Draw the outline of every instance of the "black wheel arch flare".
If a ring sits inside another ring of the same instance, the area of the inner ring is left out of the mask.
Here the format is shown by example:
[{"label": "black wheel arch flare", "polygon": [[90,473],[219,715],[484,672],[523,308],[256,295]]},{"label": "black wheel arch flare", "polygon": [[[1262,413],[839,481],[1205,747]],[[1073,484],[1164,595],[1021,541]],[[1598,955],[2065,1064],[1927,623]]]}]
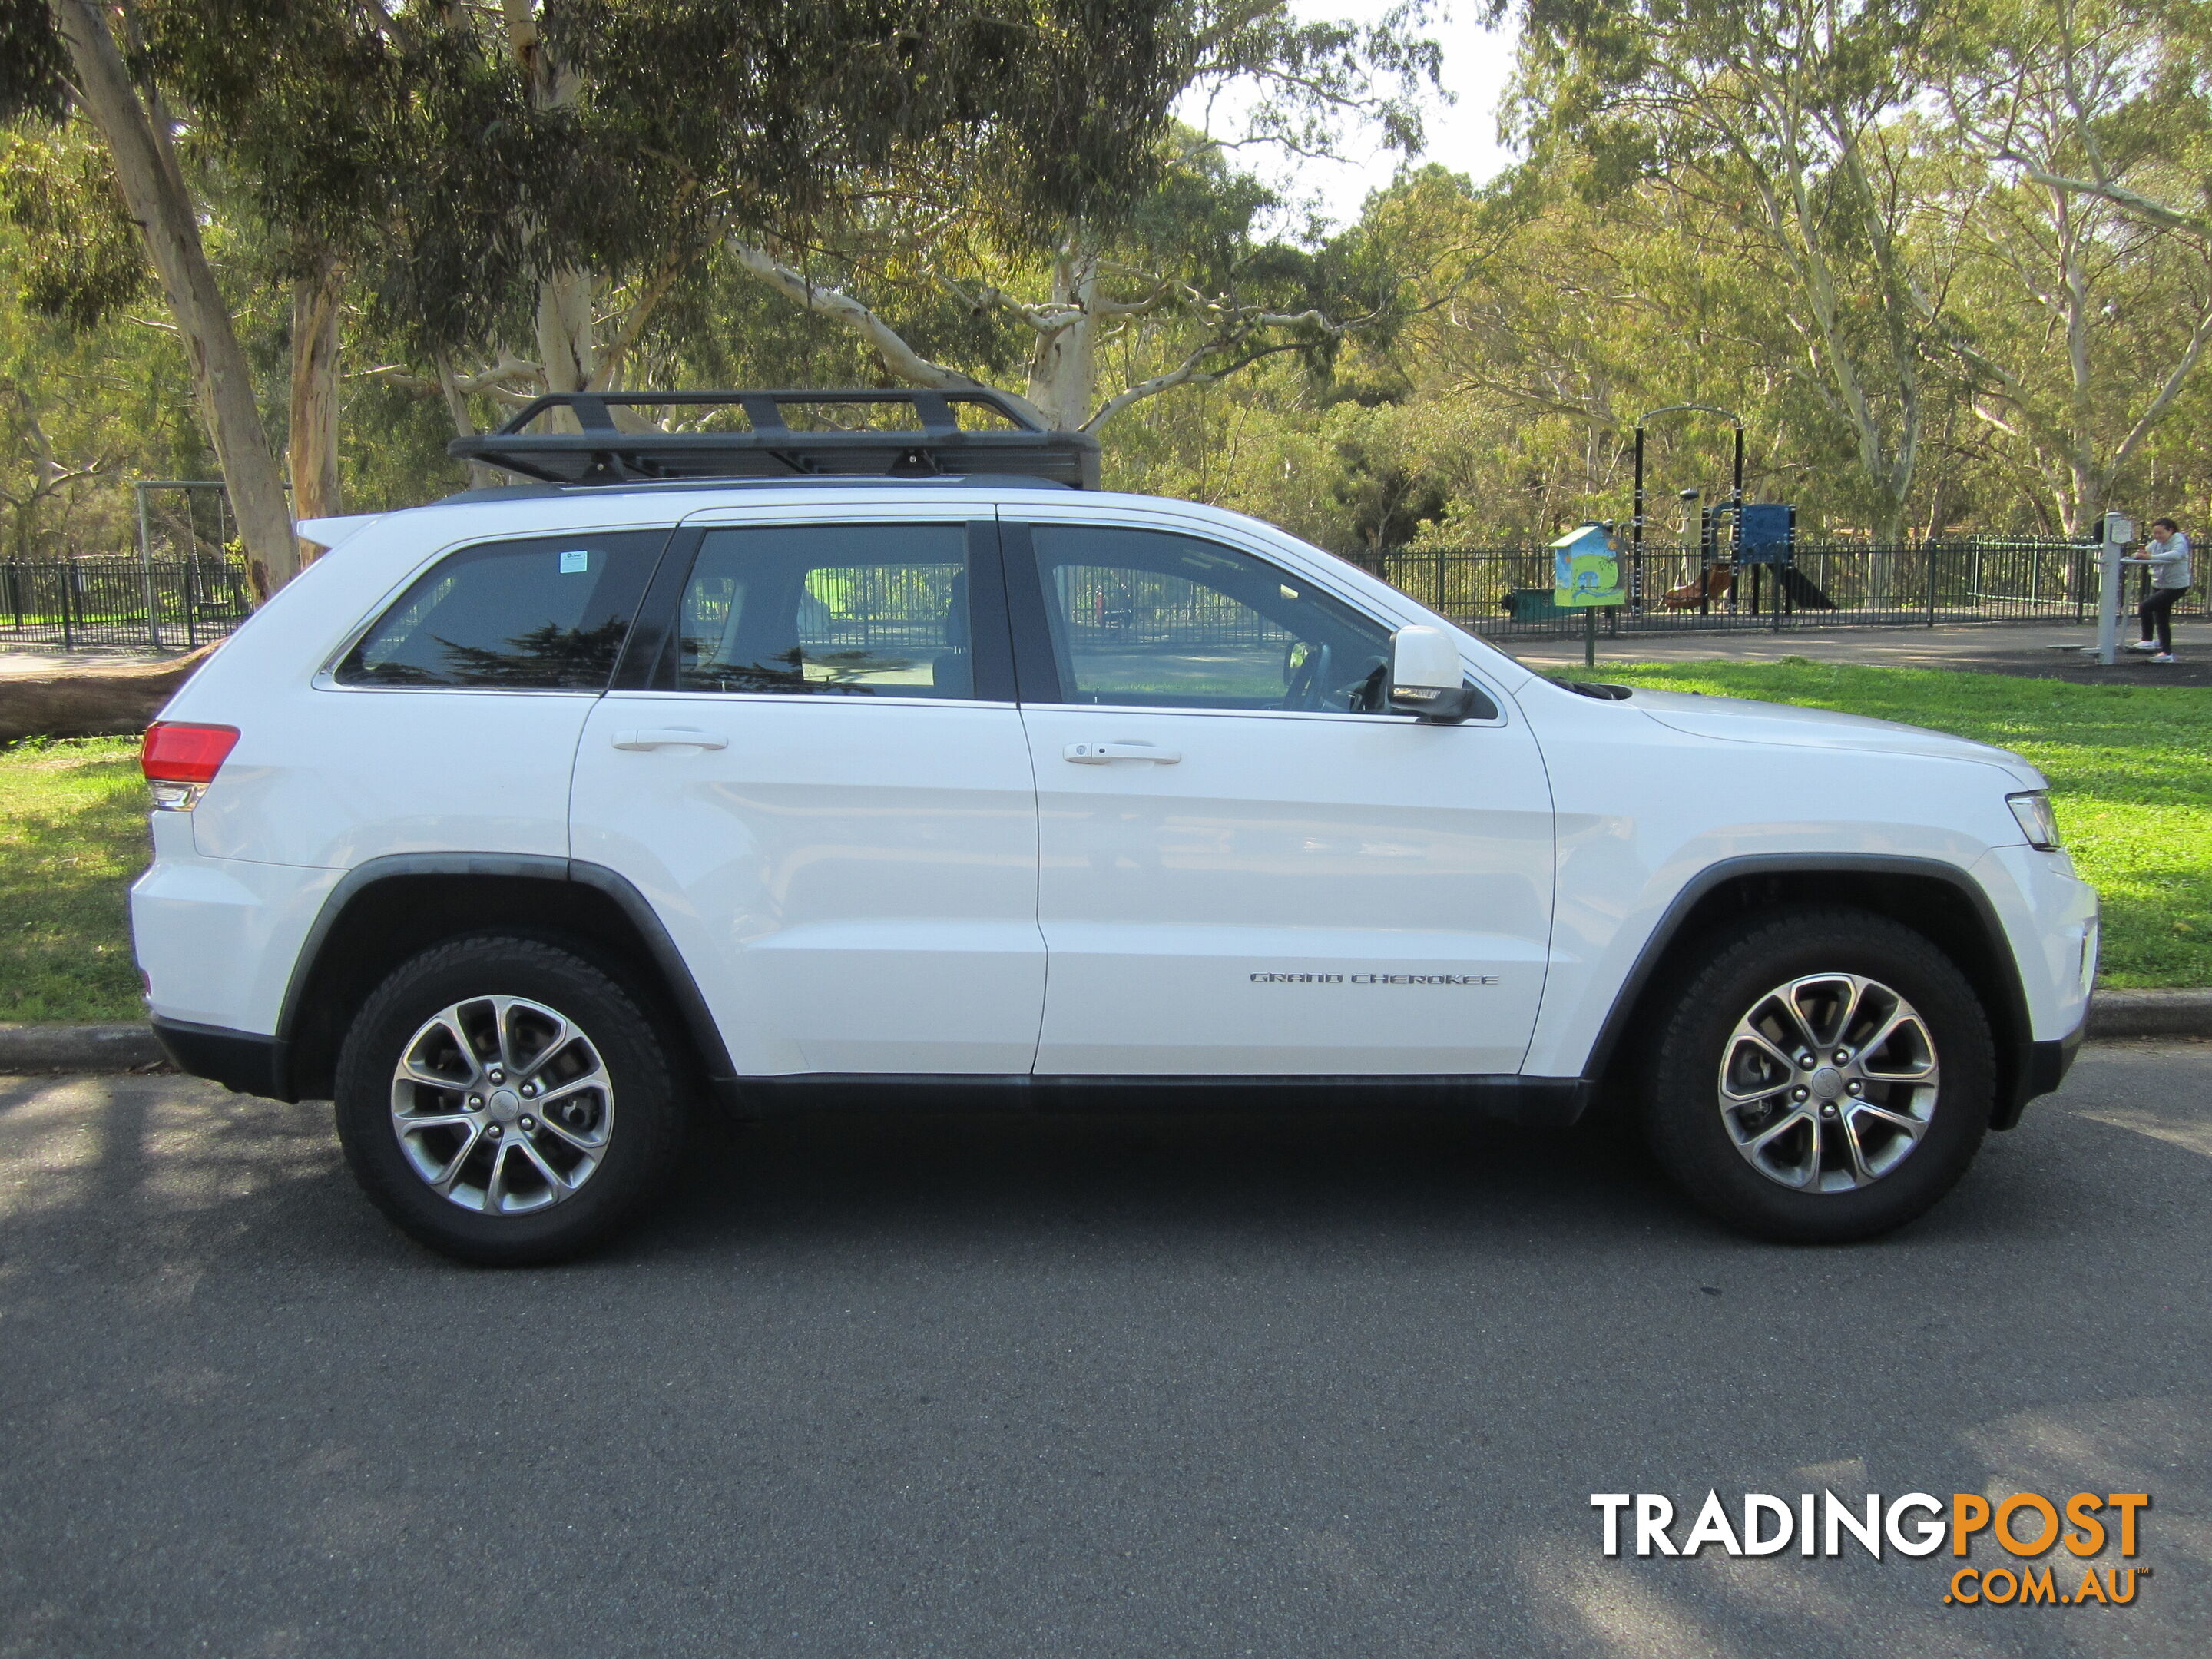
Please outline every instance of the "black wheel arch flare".
[{"label": "black wheel arch flare", "polygon": [[1993,1128],[2015,1127],[2028,1100],[2057,1088],[2080,1042],[2079,1033],[2061,1041],[2035,1042],[2025,988],[2001,919],[1987,894],[1963,868],[1938,860],[1905,855],[1778,854],[1746,855],[1718,861],[1700,871],[1676,894],[1639,952],[1585,1061],[1583,1076],[1595,1091],[1650,1010],[1649,994],[1671,957],[1695,948],[1699,937],[1746,909],[1792,901],[1857,906],[1891,916],[1929,937],[1952,957],[1980,994],[1994,1030],[1999,1068]]},{"label": "black wheel arch flare", "polygon": [[[730,1081],[735,1073],[722,1036],[684,957],[644,895],[619,872],[587,861],[548,855],[422,853],[387,855],[368,860],[346,873],[329,893],[301,945],[278,1017],[270,1078],[276,1097],[292,1101],[325,1094],[342,1032],[336,1021],[357,987],[337,969],[347,943],[358,936],[354,922],[380,887],[441,885],[450,880],[495,884],[507,902],[490,905],[483,915],[424,932],[398,955],[480,926],[535,933],[565,943],[609,945],[656,980],[710,1087]],[[528,915],[531,887],[552,888],[565,888],[563,911],[547,924]],[[374,978],[397,963],[386,950],[366,976]],[[586,893],[597,900],[580,916],[575,902]]]}]

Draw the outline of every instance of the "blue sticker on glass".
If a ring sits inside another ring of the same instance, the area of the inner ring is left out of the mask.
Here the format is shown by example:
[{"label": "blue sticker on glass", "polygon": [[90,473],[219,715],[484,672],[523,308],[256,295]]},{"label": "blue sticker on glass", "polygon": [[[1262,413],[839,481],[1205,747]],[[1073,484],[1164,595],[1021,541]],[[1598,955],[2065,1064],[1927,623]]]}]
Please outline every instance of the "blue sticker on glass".
[{"label": "blue sticker on glass", "polygon": [[563,574],[585,573],[588,572],[590,554],[587,550],[563,550],[558,554],[559,573]]}]

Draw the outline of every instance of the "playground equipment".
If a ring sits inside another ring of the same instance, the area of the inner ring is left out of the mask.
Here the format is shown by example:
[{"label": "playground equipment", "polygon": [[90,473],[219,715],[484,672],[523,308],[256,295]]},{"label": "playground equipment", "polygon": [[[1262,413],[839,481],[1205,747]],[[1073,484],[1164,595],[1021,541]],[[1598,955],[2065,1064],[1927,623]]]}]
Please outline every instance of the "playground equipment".
[{"label": "playground equipment", "polygon": [[[1698,574],[1662,592],[1658,604],[1662,611],[1707,612],[1722,602],[1733,612],[1741,602],[1753,615],[1785,610],[1835,610],[1834,601],[1796,565],[1795,507],[1784,503],[1751,503],[1731,500],[1699,512]],[[1732,520],[1733,544],[1723,544],[1722,515]],[[1687,489],[1678,493],[1686,505],[1698,499],[1700,491]]]},{"label": "playground equipment", "polygon": [[2133,521],[2117,513],[2106,513],[2102,522],[2103,532],[2100,550],[2099,630],[2095,654],[2103,666],[2113,666],[2117,659],[2118,625],[2123,597],[2123,566],[2130,564],[2148,564],[2148,559],[2124,557],[2124,550],[2135,538]]},{"label": "playground equipment", "polygon": [[1773,610],[1834,610],[1834,601],[1796,565],[1795,507],[1784,503],[1737,503],[1735,565],[1751,568],[1750,608],[1754,616],[1761,612],[1762,586],[1771,581]]},{"label": "playground equipment", "polygon": [[1733,590],[1734,568],[1724,562],[1706,565],[1692,580],[1666,591],[1661,598],[1661,608],[1668,611],[1708,611],[1714,602],[1726,600]]},{"label": "playground equipment", "polygon": [[[1634,489],[1627,602],[1632,613],[1641,613],[1644,605],[1645,444],[1647,423],[1662,415],[1688,411],[1712,413],[1732,422],[1733,448],[1730,493],[1725,501],[1699,509],[1699,574],[1688,582],[1662,591],[1659,602],[1661,610],[1710,611],[1716,602],[1725,602],[1731,611],[1745,601],[1754,616],[1770,605],[1778,619],[1784,610],[1834,610],[1834,601],[1795,566],[1795,507],[1786,503],[1747,503],[1743,493],[1744,428],[1741,416],[1714,405],[1681,403],[1645,413],[1634,428]],[[1723,516],[1733,532],[1733,545],[1724,550],[1720,539]],[[1686,505],[1701,498],[1698,489],[1684,489],[1677,496]],[[1739,579],[1747,568],[1750,580],[1747,585]]]},{"label": "playground equipment", "polygon": [[[1715,414],[1731,422],[1734,440],[1731,497],[1717,511],[1729,511],[1741,505],[1744,458],[1744,425],[1740,414],[1716,406],[1686,402],[1649,411],[1638,417],[1633,431],[1633,495],[1631,524],[1631,544],[1626,599],[1632,614],[1644,609],[1644,548],[1646,500],[1645,482],[1646,429],[1649,422],[1664,415],[1692,411]],[[1701,514],[1701,530],[1709,526],[1713,508]],[[1701,547],[1708,538],[1701,532]]]}]

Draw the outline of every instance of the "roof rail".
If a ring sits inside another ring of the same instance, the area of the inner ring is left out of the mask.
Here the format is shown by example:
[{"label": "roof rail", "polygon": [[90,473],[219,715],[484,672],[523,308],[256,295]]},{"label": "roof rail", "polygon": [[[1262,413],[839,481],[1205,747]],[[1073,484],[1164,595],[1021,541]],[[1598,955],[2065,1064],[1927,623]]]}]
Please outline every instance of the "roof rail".
[{"label": "roof rail", "polygon": [[[537,398],[496,432],[452,440],[448,453],[546,483],[598,485],[679,479],[934,476],[978,473],[1012,474],[1096,489],[1099,484],[1099,441],[1089,433],[1047,430],[997,392],[984,389],[950,391],[859,389],[559,393]],[[784,419],[786,405],[905,404],[917,418],[915,427],[794,429]],[[635,415],[618,425],[616,410],[668,406],[736,408],[750,429],[667,429]],[[1007,422],[1011,429],[963,429],[951,406],[958,402],[989,409]],[[527,431],[543,415],[565,410],[576,430]]]}]

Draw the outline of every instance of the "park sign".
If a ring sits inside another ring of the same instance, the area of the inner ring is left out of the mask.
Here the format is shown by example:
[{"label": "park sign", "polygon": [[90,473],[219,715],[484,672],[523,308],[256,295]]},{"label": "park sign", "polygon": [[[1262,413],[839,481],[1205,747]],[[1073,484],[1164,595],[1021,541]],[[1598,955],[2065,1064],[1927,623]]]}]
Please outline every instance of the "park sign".
[{"label": "park sign", "polygon": [[1551,544],[1554,556],[1554,605],[1561,608],[1582,608],[1623,605],[1625,600],[1615,545],[1607,526],[1589,522],[1559,538]]}]

